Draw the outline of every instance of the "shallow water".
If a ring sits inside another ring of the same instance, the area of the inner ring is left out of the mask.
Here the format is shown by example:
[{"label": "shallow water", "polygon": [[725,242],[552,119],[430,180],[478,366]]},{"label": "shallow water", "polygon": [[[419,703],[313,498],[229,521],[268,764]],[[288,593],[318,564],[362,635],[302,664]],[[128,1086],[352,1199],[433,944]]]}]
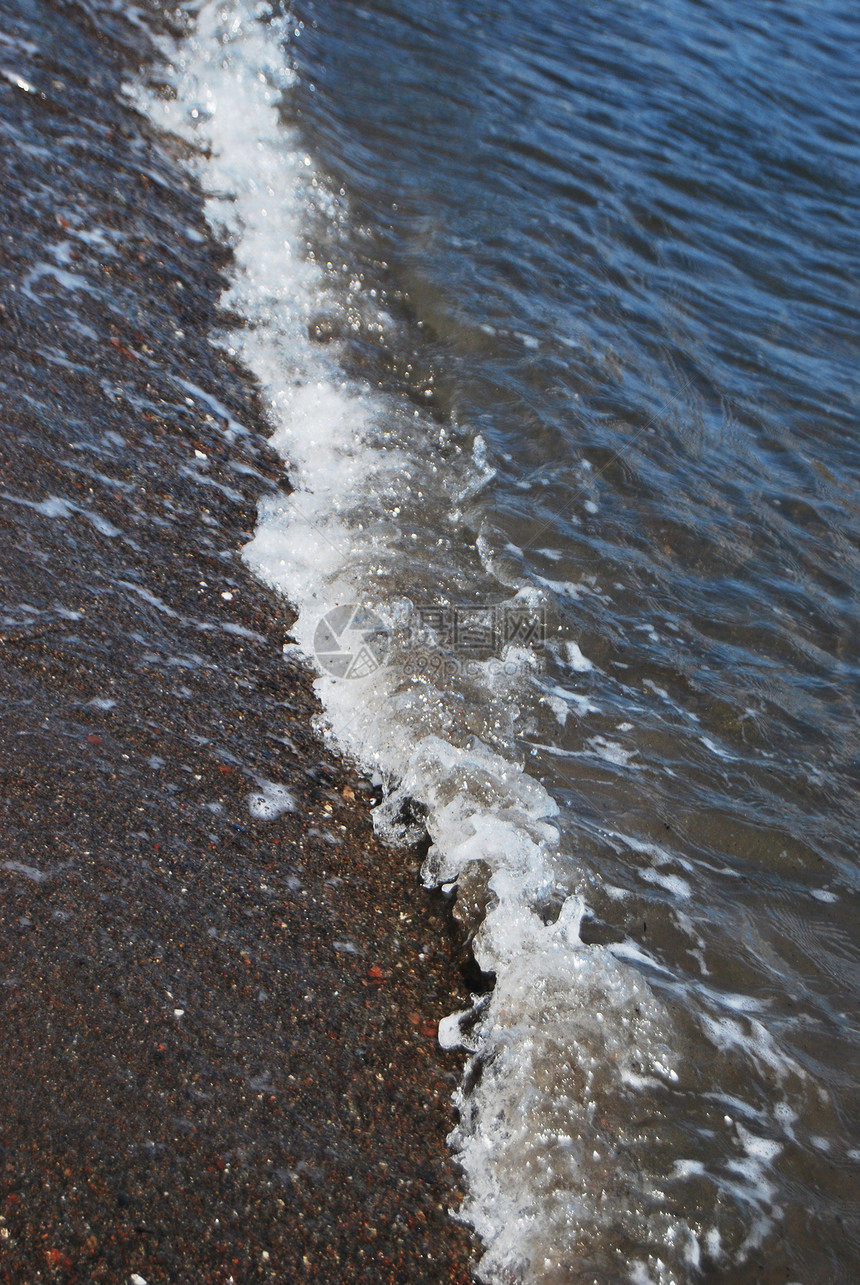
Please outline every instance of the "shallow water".
[{"label": "shallow water", "polygon": [[196,165],[210,196],[210,218],[236,250],[235,281],[224,302],[245,323],[223,339],[259,377],[296,494],[264,502],[248,561],[300,609],[290,648],[315,658],[331,735],[387,786],[377,828],[394,836],[425,825],[432,841],[425,877],[449,887],[480,964],[496,984],[467,1020],[443,1023],[442,1039],[472,1052],[453,1141],[470,1185],[465,1213],[484,1241],[486,1281],[850,1281],[858,1253],[857,763],[860,548],[856,429],[858,151],[851,129],[858,98],[847,7],[768,6],[752,15],[735,4],[501,5],[378,1],[353,8],[309,1],[285,16],[235,3],[201,6],[185,44],[172,51],[177,99],[149,100],[152,115],[206,149]]}]

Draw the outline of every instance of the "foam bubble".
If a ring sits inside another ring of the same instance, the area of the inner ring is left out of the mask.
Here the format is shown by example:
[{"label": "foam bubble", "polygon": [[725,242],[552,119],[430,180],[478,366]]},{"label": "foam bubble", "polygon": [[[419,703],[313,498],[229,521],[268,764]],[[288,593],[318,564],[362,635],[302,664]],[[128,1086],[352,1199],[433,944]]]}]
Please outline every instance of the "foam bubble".
[{"label": "foam bubble", "polygon": [[275,782],[263,780],[259,782],[261,789],[257,792],[251,794],[248,799],[248,807],[252,816],[260,820],[270,821],[287,812],[298,812],[298,806],[293,796],[285,786]]},{"label": "foam bubble", "polygon": [[575,672],[581,673],[591,671],[594,667],[591,661],[584,656],[578,644],[572,640],[565,641],[565,649],[569,665],[573,668]]}]

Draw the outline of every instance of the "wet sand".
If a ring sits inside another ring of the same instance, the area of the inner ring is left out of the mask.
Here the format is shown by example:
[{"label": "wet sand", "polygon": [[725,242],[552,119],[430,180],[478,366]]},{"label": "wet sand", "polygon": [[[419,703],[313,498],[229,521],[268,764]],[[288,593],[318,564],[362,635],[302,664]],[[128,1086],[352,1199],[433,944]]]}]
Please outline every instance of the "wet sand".
[{"label": "wet sand", "polygon": [[[457,1175],[444,1146],[462,1060],[439,1050],[435,1022],[468,1000],[442,902],[419,888],[420,853],[381,848],[369,824],[373,789],[327,751],[310,727],[316,708],[308,674],[281,654],[291,626],[286,606],[253,580],[240,558],[261,493],[290,484],[264,442],[265,424],[249,380],[213,344],[225,254],[207,238],[199,196],[154,130],[120,101],[120,87],[147,57],[146,33],[87,6],[1,3],[3,61],[25,85],[6,78],[0,91],[0,134],[10,145],[0,192],[0,477],[3,566],[0,662],[2,851],[0,855],[0,1282],[226,1282],[467,1282],[474,1245],[446,1211],[456,1201]],[[296,808],[269,820],[253,816],[249,801],[268,781],[286,787]]]}]

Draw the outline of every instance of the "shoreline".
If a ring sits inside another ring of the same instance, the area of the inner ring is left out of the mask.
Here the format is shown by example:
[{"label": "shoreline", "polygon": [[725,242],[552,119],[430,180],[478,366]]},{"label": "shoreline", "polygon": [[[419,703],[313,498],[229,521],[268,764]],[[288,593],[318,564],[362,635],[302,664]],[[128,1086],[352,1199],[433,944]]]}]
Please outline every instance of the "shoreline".
[{"label": "shoreline", "polygon": [[[210,240],[199,195],[151,126],[121,100],[120,87],[152,53],[116,12],[94,28],[84,10],[43,2],[23,17],[4,12],[4,29],[19,47],[3,56],[26,87],[10,83],[0,103],[0,127],[16,139],[15,163],[0,192],[7,251],[1,265],[2,516],[6,547],[0,690],[4,709],[0,949],[6,1038],[0,1047],[3,1117],[0,1139],[0,1282],[201,1281],[468,1281],[476,1243],[445,1209],[458,1198],[457,1175],[445,1143],[462,1058],[438,1047],[435,1022],[468,1002],[443,901],[419,887],[419,854],[383,849],[371,832],[369,784],[331,754],[310,728],[317,709],[308,673],[281,656],[290,621],[287,606],[252,578],[239,553],[252,532],[259,495],[290,483],[265,441],[265,424],[251,380],[208,340],[218,322],[225,251]],[[269,818],[253,816],[249,799],[267,795]]]}]

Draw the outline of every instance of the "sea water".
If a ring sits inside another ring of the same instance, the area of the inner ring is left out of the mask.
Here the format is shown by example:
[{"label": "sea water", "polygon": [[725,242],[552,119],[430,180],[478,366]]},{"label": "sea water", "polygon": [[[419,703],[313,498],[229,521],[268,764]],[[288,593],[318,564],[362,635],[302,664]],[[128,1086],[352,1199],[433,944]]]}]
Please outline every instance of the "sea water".
[{"label": "sea water", "polygon": [[187,35],[167,50],[170,84],[141,98],[157,122],[189,142],[212,225],[234,253],[223,342],[257,377],[294,493],[264,502],[246,559],[299,610],[287,647],[315,664],[327,735],[375,776],[385,792],[375,824],[391,840],[429,835],[425,880],[446,890],[487,982],[472,1009],[443,1021],[439,1037],[467,1058],[451,1143],[466,1172],[465,1218],[479,1234],[485,1282],[852,1281],[858,1260],[858,668],[860,560],[857,412],[860,157],[853,128],[860,90],[849,50],[854,20],[846,4],[741,6],[736,0],[510,4],[477,0],[308,0],[289,9],[242,0],[205,1],[181,12]]}]

